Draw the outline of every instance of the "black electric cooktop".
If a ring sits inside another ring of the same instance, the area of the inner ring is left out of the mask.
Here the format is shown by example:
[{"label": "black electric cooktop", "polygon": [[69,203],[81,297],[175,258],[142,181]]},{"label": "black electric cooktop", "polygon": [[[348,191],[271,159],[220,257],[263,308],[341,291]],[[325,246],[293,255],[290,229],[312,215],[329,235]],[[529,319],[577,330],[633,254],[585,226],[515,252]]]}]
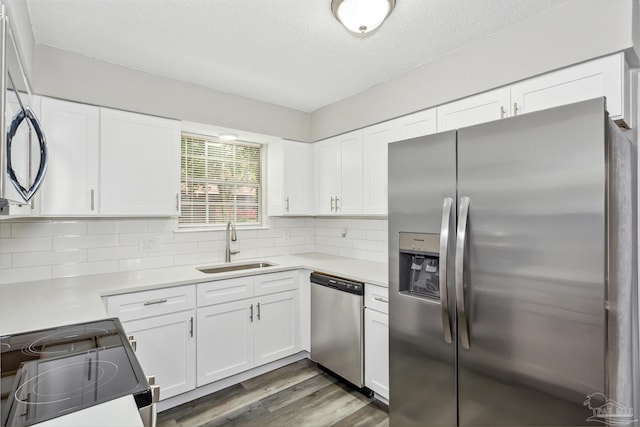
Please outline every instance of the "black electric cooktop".
[{"label": "black electric cooktop", "polygon": [[134,396],[139,407],[151,404],[151,394],[148,382],[128,342],[120,321],[115,318],[0,337],[1,358],[0,363],[0,413],[2,426],[28,426],[130,394]]}]

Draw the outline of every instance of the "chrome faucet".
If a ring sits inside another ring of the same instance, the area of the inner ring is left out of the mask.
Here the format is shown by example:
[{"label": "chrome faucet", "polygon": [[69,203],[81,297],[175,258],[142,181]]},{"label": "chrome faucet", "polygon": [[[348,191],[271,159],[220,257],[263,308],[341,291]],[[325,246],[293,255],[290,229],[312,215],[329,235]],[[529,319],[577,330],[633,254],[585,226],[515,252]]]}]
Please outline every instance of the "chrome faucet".
[{"label": "chrome faucet", "polygon": [[225,262],[230,264],[231,260],[231,255],[241,252],[237,250],[232,252],[230,242],[233,241],[237,241],[237,237],[235,225],[233,221],[228,221],[226,229],[226,241],[225,258]]}]

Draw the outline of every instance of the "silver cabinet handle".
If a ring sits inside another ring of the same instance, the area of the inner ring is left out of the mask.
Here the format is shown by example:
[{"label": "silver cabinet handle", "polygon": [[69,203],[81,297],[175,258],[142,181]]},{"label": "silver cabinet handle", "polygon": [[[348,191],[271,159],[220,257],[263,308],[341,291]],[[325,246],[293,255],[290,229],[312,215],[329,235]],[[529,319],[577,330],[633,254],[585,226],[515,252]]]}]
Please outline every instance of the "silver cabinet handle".
[{"label": "silver cabinet handle", "polygon": [[250,315],[249,317],[251,322],[253,322],[253,304],[251,304],[250,307]]},{"label": "silver cabinet handle", "polygon": [[95,193],[94,189],[91,189],[90,194],[90,207],[91,211],[95,210],[95,206],[94,201],[95,201],[94,194]]},{"label": "silver cabinet handle", "polygon": [[519,110],[517,102],[514,102],[513,105],[513,116],[517,116]]},{"label": "silver cabinet handle", "polygon": [[288,213],[289,211],[289,197],[286,197],[285,202],[286,203],[285,208]]},{"label": "silver cabinet handle", "polygon": [[467,230],[470,200],[467,196],[460,199],[460,205],[455,258],[455,282],[457,302],[458,324],[458,328],[460,332],[460,339],[463,349],[470,349],[470,339],[469,328],[466,310],[465,297],[465,292],[468,285],[468,274],[465,276],[465,262],[468,249],[467,244]]},{"label": "silver cabinet handle", "polygon": [[190,337],[193,337],[194,335],[194,319],[192,316],[190,319]]},{"label": "silver cabinet handle", "polygon": [[260,320],[260,303],[257,303],[257,319]]},{"label": "silver cabinet handle", "polygon": [[137,342],[134,337],[135,336],[132,335],[128,336],[128,340],[134,352],[137,350]]},{"label": "silver cabinet handle", "polygon": [[144,306],[166,303],[168,300],[165,298],[160,299],[150,300],[144,303]]},{"label": "silver cabinet handle", "polygon": [[331,196],[331,212],[335,211],[334,210],[334,198],[335,197]]},{"label": "silver cabinet handle", "polygon": [[377,301],[384,303],[388,303],[388,299],[387,299],[380,297],[374,297],[374,300]]},{"label": "silver cabinet handle", "polygon": [[500,118],[503,119],[506,117],[506,110],[504,106],[500,106]]},{"label": "silver cabinet handle", "polygon": [[335,198],[335,211],[337,212],[339,208],[338,201],[340,200],[336,195]]},{"label": "silver cabinet handle", "polygon": [[449,309],[447,264],[448,262],[449,242],[450,238],[451,218],[451,214],[453,201],[452,198],[444,198],[440,235],[439,277],[439,283],[441,298],[442,324],[443,326],[444,340],[447,343],[452,343],[452,336],[453,338]]}]

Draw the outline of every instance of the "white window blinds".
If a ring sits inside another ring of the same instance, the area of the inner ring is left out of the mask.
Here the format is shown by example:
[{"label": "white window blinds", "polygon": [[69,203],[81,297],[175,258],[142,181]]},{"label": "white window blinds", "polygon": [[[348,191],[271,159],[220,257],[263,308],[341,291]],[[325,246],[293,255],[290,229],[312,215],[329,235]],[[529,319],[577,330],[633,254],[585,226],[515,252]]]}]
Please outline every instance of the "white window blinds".
[{"label": "white window blinds", "polygon": [[261,157],[261,145],[243,142],[233,142],[223,141],[216,138],[197,135],[183,134],[181,141],[181,212],[179,223],[181,228],[216,226],[223,226],[231,219],[238,224],[247,224],[260,225],[262,216]]}]

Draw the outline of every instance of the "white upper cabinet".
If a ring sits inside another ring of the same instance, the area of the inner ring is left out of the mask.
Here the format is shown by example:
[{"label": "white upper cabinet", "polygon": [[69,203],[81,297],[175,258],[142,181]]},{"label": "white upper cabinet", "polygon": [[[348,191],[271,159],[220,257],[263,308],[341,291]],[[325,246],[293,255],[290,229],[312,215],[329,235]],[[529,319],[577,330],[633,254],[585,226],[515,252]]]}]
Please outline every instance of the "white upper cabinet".
[{"label": "white upper cabinet", "polygon": [[598,59],[522,81],[511,86],[511,92],[514,114],[526,113],[603,96],[607,97],[607,109],[612,119],[622,126],[631,126],[629,79],[629,68],[625,61],[623,52],[615,55]]},{"label": "white upper cabinet", "polygon": [[432,134],[437,132],[437,119],[436,108],[432,108],[430,109],[421,111],[397,118],[390,121],[392,124],[394,134],[391,142],[405,140],[427,135]]},{"label": "white upper cabinet", "polygon": [[337,137],[334,137],[314,144],[315,170],[315,174],[316,178],[315,183],[316,195],[315,212],[319,215],[326,215],[335,214],[335,199],[339,191],[340,183],[340,147],[337,141]]},{"label": "white upper cabinet", "polygon": [[100,134],[100,210],[102,215],[121,216],[177,216],[179,212],[180,152],[180,122],[172,120],[116,110],[100,108],[101,125]]},{"label": "white upper cabinet", "polygon": [[317,215],[350,214],[363,214],[363,133],[361,129],[341,135],[314,144],[316,180],[316,201],[315,210]]},{"label": "white upper cabinet", "polygon": [[309,215],[313,213],[313,175],[314,166],[313,157],[313,144],[282,140],[269,143],[267,148],[268,152],[267,178],[268,200],[268,214],[272,216],[293,215]]},{"label": "white upper cabinet", "polygon": [[361,214],[363,211],[363,133],[361,129],[338,137],[337,140],[340,150],[340,197],[336,196],[335,208],[336,213],[345,214]]},{"label": "white upper cabinet", "polygon": [[387,162],[388,158],[388,145],[394,138],[394,130],[393,121],[390,121],[365,128],[363,132],[363,159],[364,181],[363,185],[364,193],[363,201],[365,214],[387,214],[387,196],[388,192],[387,185],[388,166]]},{"label": "white upper cabinet", "polygon": [[46,133],[48,148],[48,170],[40,194],[41,215],[46,216],[89,216],[98,214],[97,197],[98,193],[99,149],[99,107],[47,98],[41,98],[41,115],[43,127]]},{"label": "white upper cabinet", "polygon": [[503,87],[466,98],[437,107],[437,127],[438,131],[445,131],[500,119],[510,116],[510,87]]}]

